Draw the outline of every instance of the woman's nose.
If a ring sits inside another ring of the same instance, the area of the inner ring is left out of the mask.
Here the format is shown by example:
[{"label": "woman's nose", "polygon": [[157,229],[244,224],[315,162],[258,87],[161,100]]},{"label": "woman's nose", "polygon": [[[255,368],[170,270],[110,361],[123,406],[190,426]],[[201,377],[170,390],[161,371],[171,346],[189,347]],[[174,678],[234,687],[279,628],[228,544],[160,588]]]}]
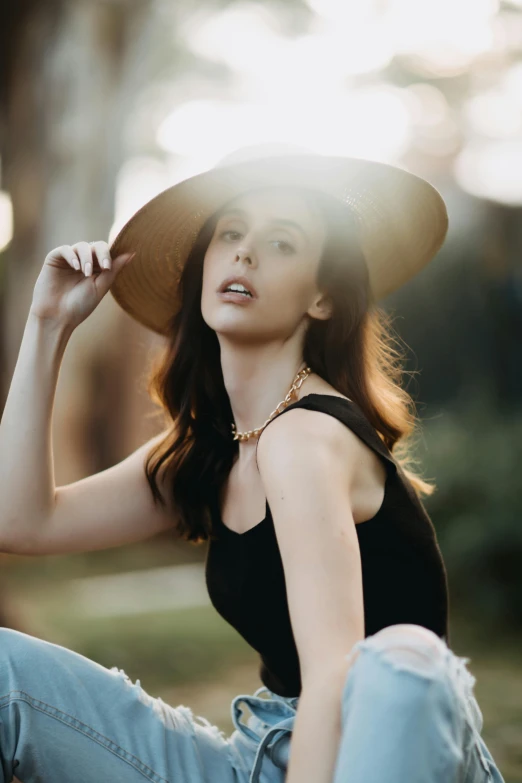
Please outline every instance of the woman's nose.
[{"label": "woman's nose", "polygon": [[239,249],[236,256],[236,260],[240,261],[242,260],[246,262],[250,265],[254,264],[253,263],[254,255],[251,250],[247,249]]}]

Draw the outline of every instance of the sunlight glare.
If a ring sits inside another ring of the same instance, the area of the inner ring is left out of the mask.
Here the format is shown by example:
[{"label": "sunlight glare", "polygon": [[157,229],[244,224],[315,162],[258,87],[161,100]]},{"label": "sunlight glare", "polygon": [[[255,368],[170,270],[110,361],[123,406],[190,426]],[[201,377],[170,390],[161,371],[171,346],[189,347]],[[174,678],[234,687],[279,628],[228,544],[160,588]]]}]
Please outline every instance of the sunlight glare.
[{"label": "sunlight glare", "polygon": [[[411,140],[410,115],[404,91],[385,83],[377,83],[355,91],[340,91],[334,100],[328,95],[329,100],[320,104],[302,103],[293,106],[291,111],[284,112],[277,107],[261,104],[234,104],[216,101],[189,101],[176,109],[167,117],[158,130],[158,143],[164,149],[182,156],[198,158],[203,150],[207,159],[221,157],[236,148],[246,145],[274,141],[299,144],[324,154],[369,156],[378,159],[394,159],[403,154]],[[386,126],[386,133],[382,133],[383,121]]]},{"label": "sunlight glare", "polygon": [[435,3],[431,0],[392,0],[389,6],[388,20],[390,33],[393,37],[400,52],[406,55],[414,55],[416,59],[434,72],[441,75],[451,75],[467,68],[477,56],[489,50],[494,42],[493,20],[499,5],[498,0],[439,0]]},{"label": "sunlight glare", "polygon": [[0,190],[0,253],[9,245],[13,237],[13,208],[10,194],[6,191]]},{"label": "sunlight glare", "polygon": [[522,206],[522,179],[519,174],[522,169],[522,142],[513,140],[503,140],[501,141],[474,141],[469,143],[456,158],[454,165],[454,173],[457,181],[463,189],[476,196],[482,198],[492,199],[510,206]]},{"label": "sunlight glare", "polygon": [[113,241],[119,231],[130,217],[148,201],[160,192],[169,186],[166,169],[162,162],[153,157],[140,156],[131,158],[123,164],[118,173],[116,181],[115,208],[115,217],[109,232],[109,244]]}]

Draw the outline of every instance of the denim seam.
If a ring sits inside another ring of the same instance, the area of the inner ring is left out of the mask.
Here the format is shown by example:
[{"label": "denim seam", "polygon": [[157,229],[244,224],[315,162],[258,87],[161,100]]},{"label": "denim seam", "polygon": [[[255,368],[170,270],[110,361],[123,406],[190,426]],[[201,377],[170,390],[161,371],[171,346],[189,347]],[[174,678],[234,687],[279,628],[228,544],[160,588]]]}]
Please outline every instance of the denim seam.
[{"label": "denim seam", "polygon": [[34,708],[65,724],[78,731],[107,749],[117,757],[126,762],[154,783],[169,783],[169,781],[158,774],[139,759],[105,736],[91,727],[61,710],[40,700],[34,698],[23,691],[15,690],[0,698],[0,710],[8,706],[11,701],[16,700],[25,702]]},{"label": "denim seam", "polygon": [[474,726],[473,729],[473,743],[472,750],[476,752],[478,756],[480,762],[482,766],[486,771],[489,776],[488,780],[492,778],[492,764],[490,760],[484,755],[480,742],[482,736]]},{"label": "denim seam", "polygon": [[238,740],[244,744],[249,748],[255,751],[257,748],[262,738],[262,737],[258,739],[254,739],[245,735],[241,730],[235,729],[238,733]]},{"label": "denim seam", "polygon": [[[472,714],[470,714],[470,709],[465,708],[463,715],[464,720],[470,731],[470,735],[471,741],[469,750],[470,762],[473,752],[478,755],[479,762],[489,776],[491,776],[491,765],[489,761],[485,756],[480,745],[481,732],[475,722]],[[464,678],[463,689],[464,699],[469,703],[471,698],[475,698],[473,691],[476,680],[467,667],[470,657],[463,657],[452,654],[453,660],[456,667],[455,676]]]}]

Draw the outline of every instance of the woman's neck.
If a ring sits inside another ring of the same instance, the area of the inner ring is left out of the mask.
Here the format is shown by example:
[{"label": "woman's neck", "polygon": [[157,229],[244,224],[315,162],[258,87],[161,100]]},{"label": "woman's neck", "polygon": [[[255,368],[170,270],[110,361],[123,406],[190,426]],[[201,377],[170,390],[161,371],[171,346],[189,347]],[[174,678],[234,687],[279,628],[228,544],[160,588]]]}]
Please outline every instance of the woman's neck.
[{"label": "woman's neck", "polygon": [[[277,352],[264,346],[257,350],[250,345],[244,351],[234,346],[234,350],[221,350],[221,363],[225,388],[229,396],[236,428],[240,432],[255,429],[261,426],[275,409],[285,399],[297,372],[305,366],[302,358],[279,348]],[[245,441],[244,445],[251,443],[255,444],[256,439],[252,437],[251,441]]]}]

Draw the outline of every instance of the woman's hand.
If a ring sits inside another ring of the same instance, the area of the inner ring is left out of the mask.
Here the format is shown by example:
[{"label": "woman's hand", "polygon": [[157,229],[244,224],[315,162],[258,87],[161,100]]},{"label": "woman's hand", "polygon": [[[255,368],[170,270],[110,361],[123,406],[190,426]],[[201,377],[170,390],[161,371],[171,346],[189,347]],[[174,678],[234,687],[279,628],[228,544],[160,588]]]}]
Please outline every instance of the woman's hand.
[{"label": "woman's hand", "polygon": [[81,241],[71,245],[62,245],[50,251],[45,258],[43,266],[35,285],[30,313],[41,319],[53,321],[64,326],[74,329],[92,313],[110,288],[117,275],[134,254],[127,253],[111,260],[109,246],[105,241],[89,242]]}]

